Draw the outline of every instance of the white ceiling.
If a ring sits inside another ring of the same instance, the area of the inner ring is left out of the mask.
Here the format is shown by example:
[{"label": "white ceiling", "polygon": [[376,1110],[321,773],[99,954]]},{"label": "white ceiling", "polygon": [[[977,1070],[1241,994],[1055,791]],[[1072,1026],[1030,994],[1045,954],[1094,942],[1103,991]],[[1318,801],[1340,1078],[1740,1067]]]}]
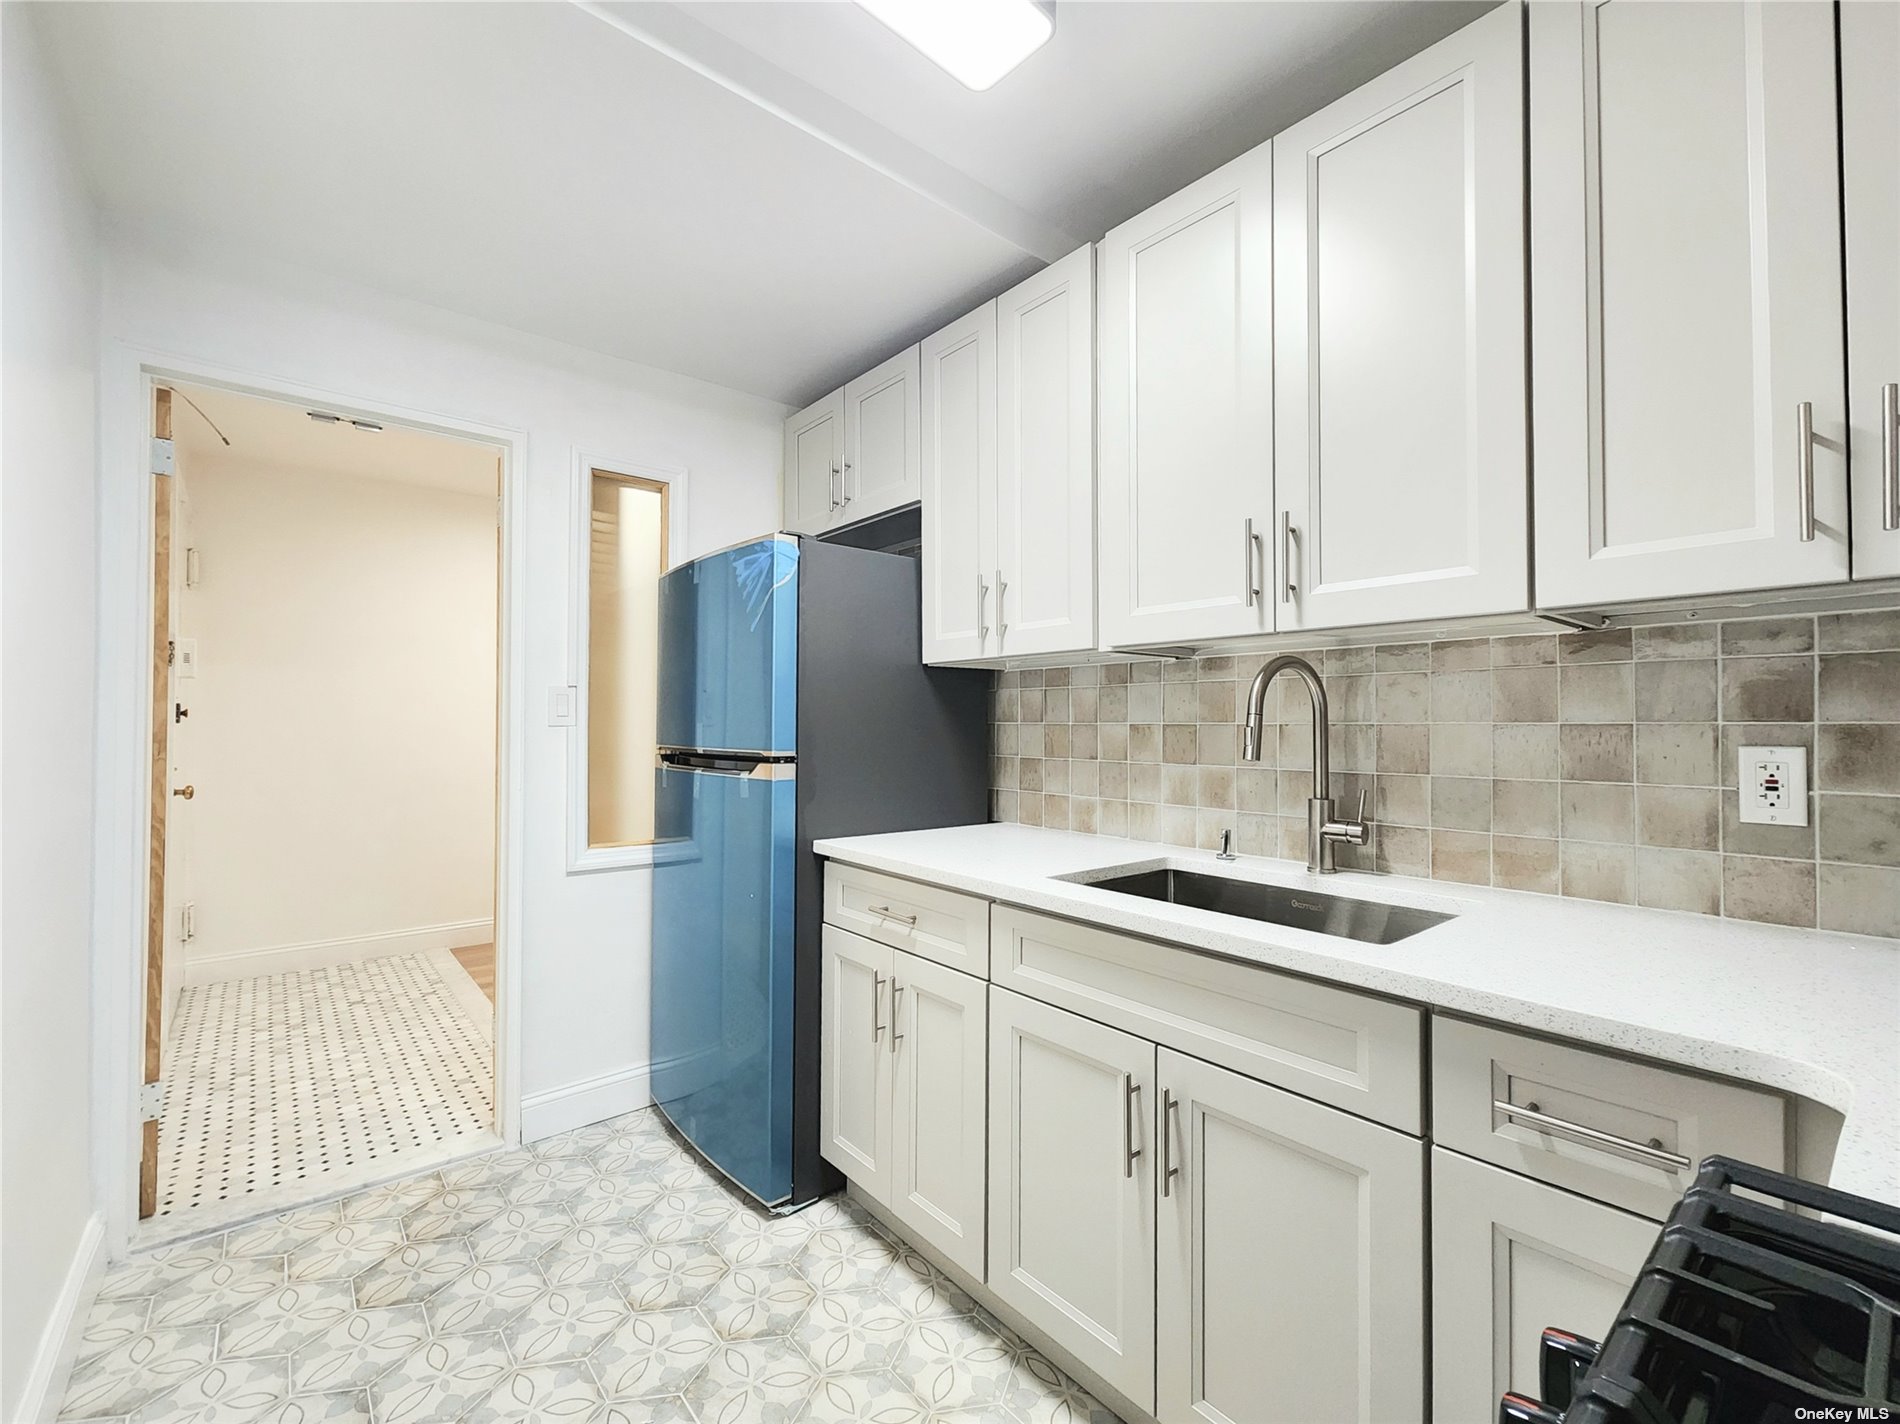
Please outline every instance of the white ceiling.
[{"label": "white ceiling", "polygon": [[[499,486],[497,449],[482,443],[392,424],[379,431],[358,430],[346,421],[334,424],[312,420],[304,406],[214,387],[177,385],[173,412],[173,436],[183,455],[187,475],[196,462],[238,463],[264,480],[286,472],[395,482],[464,494],[496,496]],[[213,430],[214,424],[230,442],[228,447]]]},{"label": "white ceiling", "polygon": [[89,176],[114,224],[218,250],[299,263],[390,293],[777,399],[800,404],[1470,19],[1495,0],[1061,0],[1054,39],[988,93],[969,93],[856,6],[842,0],[546,3],[108,3],[37,5]]}]

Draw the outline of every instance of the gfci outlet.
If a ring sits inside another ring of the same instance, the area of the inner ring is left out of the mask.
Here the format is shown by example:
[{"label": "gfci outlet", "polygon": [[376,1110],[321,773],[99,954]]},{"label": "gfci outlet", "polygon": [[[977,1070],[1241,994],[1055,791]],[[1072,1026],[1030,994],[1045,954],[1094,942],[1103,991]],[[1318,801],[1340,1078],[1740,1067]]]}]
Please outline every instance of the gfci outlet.
[{"label": "gfci outlet", "polygon": [[1803,826],[1808,824],[1807,750],[1799,747],[1742,747],[1739,752],[1740,818],[1742,822]]}]

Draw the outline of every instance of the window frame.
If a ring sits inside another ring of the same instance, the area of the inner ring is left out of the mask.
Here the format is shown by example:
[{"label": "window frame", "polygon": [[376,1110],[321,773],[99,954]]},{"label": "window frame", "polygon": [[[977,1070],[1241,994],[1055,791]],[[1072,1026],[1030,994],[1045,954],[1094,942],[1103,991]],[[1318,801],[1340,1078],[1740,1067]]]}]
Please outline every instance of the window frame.
[{"label": "window frame", "polygon": [[576,451],[571,477],[570,510],[569,680],[566,687],[553,689],[555,704],[563,692],[570,702],[565,718],[557,705],[550,705],[550,724],[567,728],[567,869],[569,874],[650,867],[655,861],[654,842],[599,847],[591,845],[589,819],[591,576],[593,485],[597,476],[658,490],[664,509],[662,573],[676,566],[686,545],[687,470],[679,467],[659,466],[636,460],[595,457]]}]

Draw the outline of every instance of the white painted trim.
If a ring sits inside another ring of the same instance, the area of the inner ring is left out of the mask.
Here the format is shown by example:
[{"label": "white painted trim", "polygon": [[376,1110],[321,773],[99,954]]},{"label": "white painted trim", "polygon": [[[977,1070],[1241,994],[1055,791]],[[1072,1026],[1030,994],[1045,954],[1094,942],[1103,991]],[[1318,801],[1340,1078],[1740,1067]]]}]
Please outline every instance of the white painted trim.
[{"label": "white painted trim", "polygon": [[642,1063],[523,1098],[522,1105],[522,1141],[530,1142],[652,1105],[650,1088],[651,1064]]},{"label": "white painted trim", "polygon": [[257,948],[201,957],[185,957],[182,978],[186,987],[254,976],[315,969],[432,949],[449,949],[493,943],[495,921],[489,918],[409,928],[369,934]]},{"label": "white painted trim", "polygon": [[655,465],[639,460],[594,455],[576,448],[573,453],[570,480],[569,686],[574,690],[574,718],[567,730],[567,871],[571,874],[607,870],[651,867],[655,849],[650,845],[596,849],[588,845],[588,719],[592,478],[594,471],[630,476],[667,486],[669,567],[679,563],[688,538],[689,471],[682,467]]},{"label": "white painted trim", "polygon": [[125,1254],[137,1219],[139,1115],[149,820],[150,732],[151,507],[146,483],[151,397],[154,380],[177,380],[316,405],[344,414],[493,444],[501,457],[502,494],[496,901],[496,1130],[509,1145],[520,1141],[520,1003],[526,836],[528,548],[527,432],[521,428],[491,425],[388,404],[267,372],[244,370],[203,358],[142,347],[109,337],[102,344],[100,381],[98,691],[94,906],[94,1151],[108,1256]]},{"label": "white painted trim", "polygon": [[96,1292],[106,1264],[104,1215],[94,1211],[83,1227],[75,1254],[44,1327],[20,1397],[18,1419],[22,1422],[53,1419],[64,1396],[90,1306]]}]

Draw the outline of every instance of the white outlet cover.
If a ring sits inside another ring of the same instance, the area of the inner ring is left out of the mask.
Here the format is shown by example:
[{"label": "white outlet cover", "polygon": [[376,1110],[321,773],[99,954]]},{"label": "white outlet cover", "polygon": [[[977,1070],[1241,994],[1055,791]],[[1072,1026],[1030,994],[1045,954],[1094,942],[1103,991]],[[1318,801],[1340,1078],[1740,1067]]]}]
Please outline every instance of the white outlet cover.
[{"label": "white outlet cover", "polygon": [[549,688],[549,727],[571,727],[577,725],[577,689],[572,686],[557,686]]},{"label": "white outlet cover", "polygon": [[1738,754],[1739,813],[1741,822],[1805,827],[1809,822],[1807,750],[1800,747],[1741,747]]}]

